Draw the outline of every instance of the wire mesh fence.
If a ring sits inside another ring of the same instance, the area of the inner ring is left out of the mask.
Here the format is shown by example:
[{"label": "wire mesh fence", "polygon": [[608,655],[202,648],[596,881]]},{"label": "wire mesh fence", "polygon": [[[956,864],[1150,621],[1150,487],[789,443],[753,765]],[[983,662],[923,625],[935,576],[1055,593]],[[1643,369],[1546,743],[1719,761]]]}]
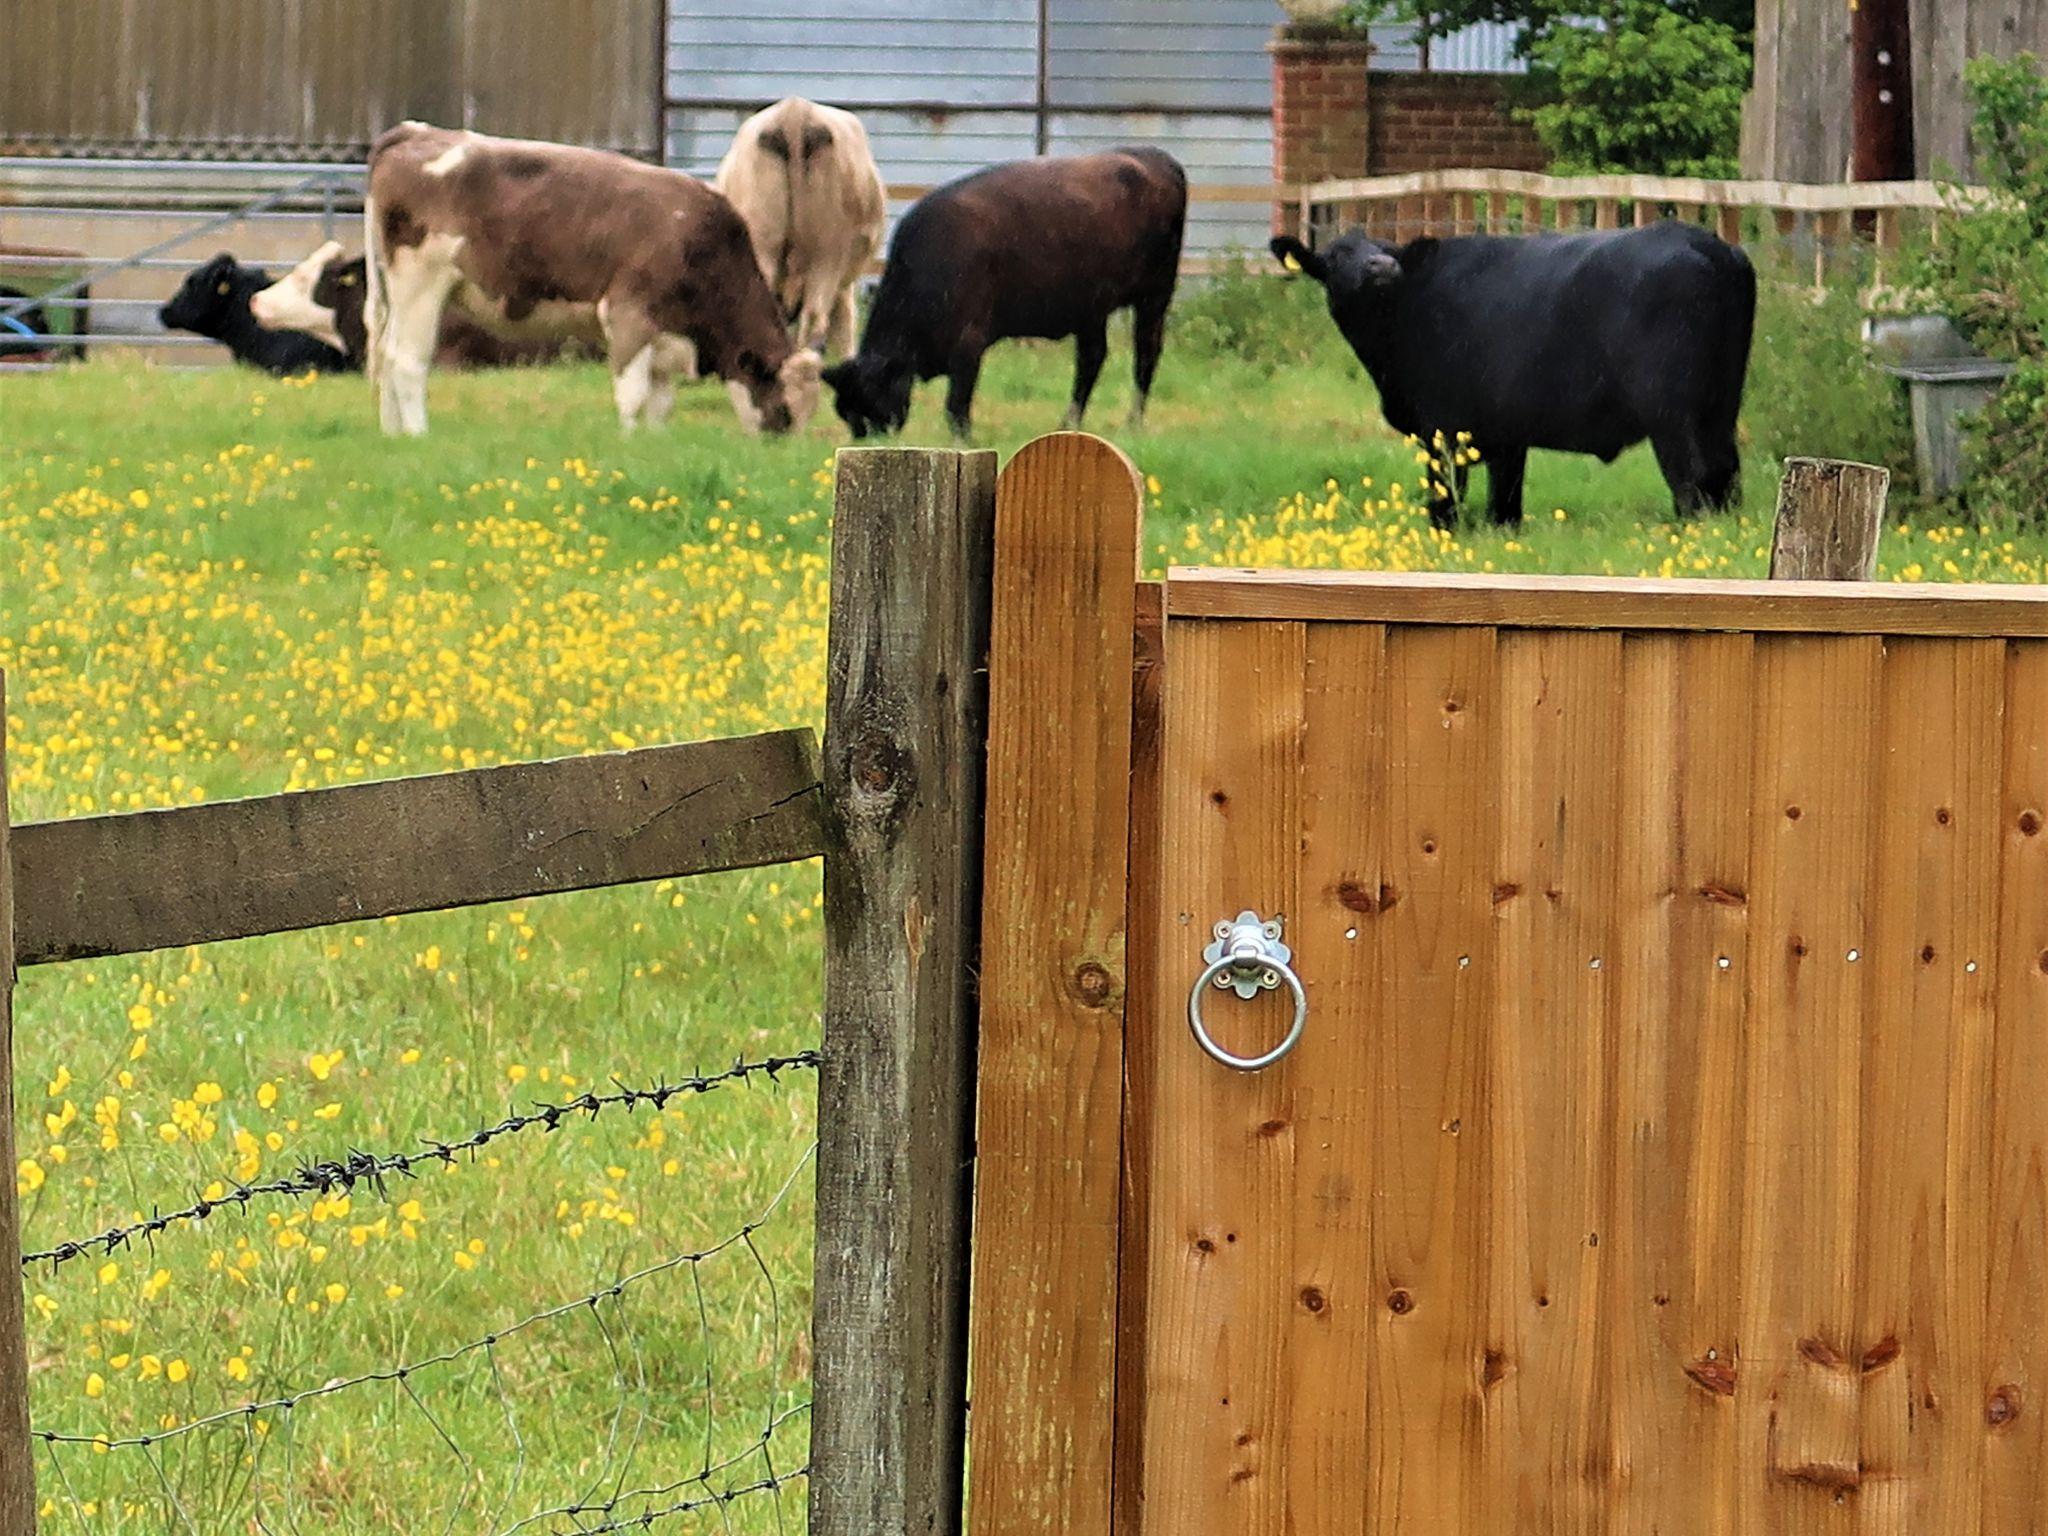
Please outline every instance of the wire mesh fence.
[{"label": "wire mesh fence", "polygon": [[[807,1278],[799,1263],[813,1149],[792,1145],[773,1186],[739,1225],[638,1263],[621,1246],[594,1256],[587,1288],[563,1297],[485,1303],[461,1318],[467,1331],[400,1323],[388,1357],[271,1381],[266,1349],[231,1353],[209,1377],[228,1389],[211,1401],[189,1361],[120,1349],[123,1331],[93,1322],[109,1370],[189,1388],[182,1411],[111,1410],[101,1374],[34,1428],[46,1530],[160,1529],[192,1536],[239,1529],[274,1536],[340,1528],[516,1534],[706,1528],[735,1533],[799,1530],[808,1449]],[[498,1170],[501,1147],[600,1120],[681,1109],[709,1094],[755,1087],[773,1092],[820,1065],[815,1051],[737,1060],[727,1069],[538,1102],[458,1137],[423,1137],[416,1147],[308,1162],[267,1181],[211,1185],[199,1198],[28,1251],[25,1277],[52,1277],[74,1262],[155,1251],[264,1216],[265,1231],[296,1231],[294,1201],[365,1219],[357,1198],[411,1225],[418,1202],[400,1198],[428,1173],[464,1166]],[[323,1294],[251,1297],[250,1314],[270,1314],[273,1341],[311,1328],[324,1299],[330,1311],[344,1300],[330,1284]]]}]

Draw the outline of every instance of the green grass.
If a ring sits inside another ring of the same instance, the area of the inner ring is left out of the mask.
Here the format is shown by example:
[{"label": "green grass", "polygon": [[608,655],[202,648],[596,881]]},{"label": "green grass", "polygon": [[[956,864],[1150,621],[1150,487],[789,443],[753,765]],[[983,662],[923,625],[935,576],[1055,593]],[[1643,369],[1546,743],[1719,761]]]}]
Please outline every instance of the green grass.
[{"label": "green grass", "polygon": [[[622,440],[598,369],[435,377],[431,437],[385,441],[359,379],[282,385],[238,371],[186,376],[108,364],[0,383],[0,638],[16,820],[85,814],[811,722],[821,711],[832,421],[785,441],[742,438],[719,390],[689,390],[671,430]],[[618,1078],[638,1083],[817,1041],[818,870],[808,865],[24,972],[17,995],[17,1107],[27,1244],[38,1248],[195,1195],[215,1181],[467,1130],[515,1105]],[[44,1429],[123,1436],[440,1351],[739,1228],[795,1173],[816,1125],[812,1083],[802,1076],[497,1144],[485,1160],[337,1208],[279,1201],[166,1234],[155,1246],[30,1275],[34,1415]],[[805,1172],[755,1242],[704,1264],[702,1299],[687,1272],[654,1277],[602,1311],[565,1317],[412,1383],[354,1388],[251,1427],[195,1432],[148,1451],[75,1449],[41,1465],[51,1531],[180,1531],[164,1480],[197,1529],[500,1530],[525,1513],[599,1490],[667,1483],[713,1457],[739,1452],[807,1392],[810,1188]],[[1090,420],[1122,443],[1148,478],[1147,559],[1684,573],[1760,572],[1776,464],[1758,447],[1739,514],[1680,525],[1646,450],[1611,465],[1540,453],[1530,463],[1528,529],[1438,535],[1410,510],[1421,476],[1412,449],[1385,433],[1357,367],[1299,289],[1251,302],[1227,285],[1188,302],[1143,434],[1123,435],[1129,362],[1115,353]],[[1933,520],[1887,534],[1887,574],[2041,581],[2048,544],[2038,533]],[[983,442],[1006,453],[1057,422],[1071,374],[1068,348],[1009,346],[991,356],[976,414]],[[1786,411],[1774,394],[1758,416],[1854,439],[1869,414]],[[735,1505],[735,1532],[799,1527],[797,1495]],[[943,441],[937,384],[922,388],[908,441]],[[800,1416],[777,1434],[777,1467],[803,1458]],[[1759,357],[1760,379],[1798,379],[1792,354]]]}]

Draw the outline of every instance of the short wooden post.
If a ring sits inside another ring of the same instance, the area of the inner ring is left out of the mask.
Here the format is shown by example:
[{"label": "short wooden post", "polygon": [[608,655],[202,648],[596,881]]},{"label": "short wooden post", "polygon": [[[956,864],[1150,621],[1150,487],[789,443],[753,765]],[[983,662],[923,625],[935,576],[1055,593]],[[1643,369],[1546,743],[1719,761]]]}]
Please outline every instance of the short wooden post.
[{"label": "short wooden post", "polygon": [[1718,238],[1731,245],[1740,245],[1743,240],[1743,210],[1738,206],[1724,205],[1717,209],[1716,218]]},{"label": "short wooden post", "polygon": [[1769,574],[1774,579],[1829,580],[1870,580],[1874,575],[1889,482],[1889,471],[1875,466],[1839,460],[1792,458],[1786,461],[1778,499]]},{"label": "short wooden post", "polygon": [[1595,200],[1595,215],[1594,228],[1601,230],[1611,230],[1619,227],[1619,200],[1613,197],[1600,197]]},{"label": "short wooden post", "polygon": [[13,925],[12,866],[8,832],[4,673],[0,675],[0,1536],[33,1536],[36,1522],[35,1480],[28,1407],[28,1371],[19,1218],[15,1186],[17,1161],[13,1131],[13,1042],[11,1004],[15,970]]},{"label": "short wooden post", "polygon": [[1638,197],[1634,204],[1633,223],[1635,227],[1645,227],[1658,222],[1660,215],[1659,205],[1647,198]]},{"label": "short wooden post", "polygon": [[824,1059],[820,1087],[810,1526],[816,1536],[949,1536],[961,1529],[966,1395],[967,1295],[975,1069],[974,969],[978,957],[986,704],[996,460],[992,451],[844,449],[837,463],[823,782],[835,838],[825,869]]}]

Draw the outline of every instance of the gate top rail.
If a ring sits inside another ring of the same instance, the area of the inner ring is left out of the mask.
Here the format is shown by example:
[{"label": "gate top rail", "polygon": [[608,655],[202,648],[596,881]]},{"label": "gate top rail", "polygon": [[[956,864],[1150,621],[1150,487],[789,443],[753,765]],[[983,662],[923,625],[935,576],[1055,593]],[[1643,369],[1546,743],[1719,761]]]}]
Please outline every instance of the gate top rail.
[{"label": "gate top rail", "polygon": [[1167,575],[1167,611],[1177,617],[1461,625],[1519,628],[1621,629],[2015,638],[2048,638],[2048,588],[2015,585],[1650,578],[1267,570],[1175,566]]},{"label": "gate top rail", "polygon": [[1918,181],[1811,184],[1758,180],[1712,180],[1700,178],[1621,174],[1560,176],[1502,168],[1436,170],[1362,178],[1331,179],[1313,183],[1303,190],[1304,201],[1312,205],[1342,202],[1372,202],[1441,194],[1493,194],[1565,201],[1636,200],[1716,207],[1755,208],[1793,213],[1828,214],[1883,210],[1950,210],[1990,199],[1989,188]]}]

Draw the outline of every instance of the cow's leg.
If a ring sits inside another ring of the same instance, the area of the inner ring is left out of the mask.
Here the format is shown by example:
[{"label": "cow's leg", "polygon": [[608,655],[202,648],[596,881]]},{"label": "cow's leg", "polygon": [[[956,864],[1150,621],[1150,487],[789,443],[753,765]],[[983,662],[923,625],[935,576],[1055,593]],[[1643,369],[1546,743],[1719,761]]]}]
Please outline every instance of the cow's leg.
[{"label": "cow's leg", "polygon": [[1162,298],[1143,302],[1134,310],[1134,373],[1135,395],[1129,424],[1134,428],[1141,426],[1163,344],[1165,325],[1171,292]]},{"label": "cow's leg", "polygon": [[1661,470],[1671,491],[1676,512],[1682,517],[1691,517],[1697,514],[1707,498],[1704,488],[1708,475],[1706,459],[1695,432],[1689,427],[1681,427],[1652,434],[1652,445]]},{"label": "cow's leg", "polygon": [[660,331],[639,306],[606,298],[598,306],[600,323],[606,337],[608,358],[621,430],[628,433],[634,430],[655,393],[656,354]]},{"label": "cow's leg", "polygon": [[965,439],[970,435],[972,405],[984,348],[977,342],[962,347],[954,353],[948,371],[948,385],[946,409],[950,426],[957,437]]},{"label": "cow's leg", "polygon": [[425,243],[393,252],[386,272],[383,297],[388,312],[382,328],[382,355],[378,372],[381,421],[386,432],[418,436],[427,431],[426,380],[437,342],[442,314],[459,275],[438,247],[439,237],[430,237]]},{"label": "cow's leg", "polygon": [[1072,395],[1065,422],[1067,429],[1078,429],[1082,422],[1088,402],[1105,361],[1107,348],[1106,319],[1097,319],[1091,325],[1086,323],[1076,334],[1076,367]]},{"label": "cow's leg", "polygon": [[663,333],[655,339],[648,350],[650,361],[650,387],[639,413],[640,423],[649,426],[658,426],[665,423],[672,412],[679,378],[694,378],[697,374],[697,354],[695,346],[685,338]]},{"label": "cow's leg", "polygon": [[1723,442],[1707,438],[1705,473],[1701,487],[1706,502],[1717,510],[1725,510],[1733,505],[1739,493],[1740,471],[1740,455],[1734,436],[1730,433]]},{"label": "cow's leg", "polygon": [[1493,524],[1504,526],[1520,526],[1523,520],[1523,485],[1527,451],[1523,446],[1496,448],[1485,461],[1488,467],[1489,513]]},{"label": "cow's leg", "polygon": [[827,336],[827,346],[831,355],[842,358],[854,356],[857,340],[857,319],[853,285],[849,283],[841,287],[834,298]]}]

